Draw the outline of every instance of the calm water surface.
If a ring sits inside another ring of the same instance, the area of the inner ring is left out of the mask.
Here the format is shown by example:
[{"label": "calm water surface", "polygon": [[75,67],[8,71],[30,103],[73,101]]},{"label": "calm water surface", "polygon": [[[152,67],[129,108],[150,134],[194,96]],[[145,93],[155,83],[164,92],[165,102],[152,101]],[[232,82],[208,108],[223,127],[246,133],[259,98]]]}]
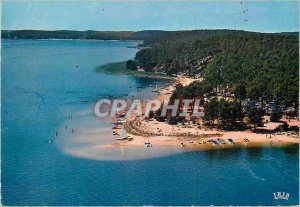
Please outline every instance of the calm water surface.
[{"label": "calm water surface", "polygon": [[[121,61],[133,58],[137,50],[127,46],[136,46],[139,42],[75,41],[34,40],[2,40],[2,185],[2,204],[8,205],[197,205],[298,205],[299,169],[298,162],[299,156],[298,147],[274,148],[265,147],[259,148],[239,148],[190,152],[175,154],[156,158],[124,161],[102,161],[69,154],[58,144],[63,138],[61,131],[69,114],[73,113],[76,130],[80,131],[79,122],[85,127],[101,130],[107,122],[96,122],[84,116],[88,121],[76,118],[85,113],[91,114],[93,104],[100,98],[114,96],[122,97],[131,94],[141,97],[146,94],[138,94],[133,88],[163,83],[158,80],[98,73],[93,70],[96,66],[110,62]],[[274,200],[273,193],[278,191],[290,193],[290,200]],[[56,130],[60,133],[56,141],[53,137]],[[47,142],[54,139],[53,143]]]}]

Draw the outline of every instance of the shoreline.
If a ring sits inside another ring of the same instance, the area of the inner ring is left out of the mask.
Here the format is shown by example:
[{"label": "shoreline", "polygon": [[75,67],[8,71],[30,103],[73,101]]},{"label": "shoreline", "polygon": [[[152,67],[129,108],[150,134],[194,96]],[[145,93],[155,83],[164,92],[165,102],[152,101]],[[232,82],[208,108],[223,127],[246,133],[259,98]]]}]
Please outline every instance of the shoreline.
[{"label": "shoreline", "polygon": [[115,62],[109,63],[102,65],[96,67],[95,70],[97,72],[103,72],[108,74],[119,75],[131,75],[136,77],[149,78],[161,79],[170,80],[176,80],[176,77],[170,77],[165,74],[161,73],[148,72],[142,71],[136,71],[130,70],[126,68],[126,61],[121,61],[123,62]]},{"label": "shoreline", "polygon": [[106,39],[81,39],[77,38],[73,39],[69,38],[64,39],[52,38],[44,39],[46,38],[19,38],[15,39],[11,38],[3,38],[3,37],[0,39],[9,40],[46,40],[63,41],[65,40],[68,41],[76,40],[81,41],[103,41],[120,42],[143,42],[143,40],[129,40],[131,39],[126,40],[118,39],[110,39],[104,40]]},{"label": "shoreline", "polygon": [[[202,128],[190,122],[186,125],[170,125],[164,122],[159,122],[153,119],[149,120],[144,119],[133,114],[131,117],[126,118],[125,128],[132,141],[124,140],[118,140],[110,145],[110,147],[125,147],[136,146],[144,147],[145,142],[150,142],[153,147],[158,146],[175,146],[193,149],[200,149],[213,148],[213,149],[234,147],[239,146],[249,147],[250,146],[281,146],[293,144],[299,144],[299,137],[295,134],[292,135],[286,132],[281,134],[277,133],[268,134],[253,132],[249,129],[244,131],[228,131],[217,129],[212,129]],[[174,84],[159,89],[159,94],[155,99],[162,101],[170,98],[171,94],[174,89]],[[185,77],[177,77],[173,79],[185,86],[198,79],[193,79]],[[208,142],[211,139],[217,139],[219,138],[224,139],[226,144],[220,144],[216,146],[212,146],[212,143]],[[270,129],[275,128],[279,123],[267,122],[263,128]],[[298,125],[299,121],[292,121],[287,123],[290,125]],[[235,143],[231,144],[228,143],[228,139],[233,139]],[[105,146],[109,148],[109,145]]]}]

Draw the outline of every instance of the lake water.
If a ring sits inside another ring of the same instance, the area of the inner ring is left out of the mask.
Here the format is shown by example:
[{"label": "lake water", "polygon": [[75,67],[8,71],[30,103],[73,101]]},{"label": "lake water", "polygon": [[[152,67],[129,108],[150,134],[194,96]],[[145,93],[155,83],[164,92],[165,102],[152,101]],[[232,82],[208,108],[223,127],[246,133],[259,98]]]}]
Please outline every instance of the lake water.
[{"label": "lake water", "polygon": [[[299,146],[283,147],[238,148],[174,153],[169,148],[166,154],[144,156],[144,151],[136,151],[134,159],[119,159],[123,154],[123,150],[118,150],[109,155],[112,160],[105,160],[103,155],[91,148],[99,142],[111,140],[111,131],[106,131],[111,120],[98,120],[93,114],[93,105],[100,98],[113,96],[124,97],[128,94],[137,97],[152,97],[147,88],[141,93],[135,91],[137,86],[147,87],[151,84],[164,84],[164,81],[147,78],[141,78],[124,75],[113,75],[94,71],[95,67],[110,62],[122,61],[133,58],[138,49],[128,47],[136,46],[140,42],[92,41],[68,40],[64,41],[46,40],[2,40],[2,176],[2,204],[7,205],[125,205],[295,205],[299,203]],[[290,193],[289,200],[275,200],[272,193],[280,191]],[[69,130],[65,130],[66,125],[75,129],[74,137]],[[71,113],[73,118],[70,122],[68,117]],[[58,137],[54,138],[57,130]],[[85,141],[81,137],[88,137]]]}]

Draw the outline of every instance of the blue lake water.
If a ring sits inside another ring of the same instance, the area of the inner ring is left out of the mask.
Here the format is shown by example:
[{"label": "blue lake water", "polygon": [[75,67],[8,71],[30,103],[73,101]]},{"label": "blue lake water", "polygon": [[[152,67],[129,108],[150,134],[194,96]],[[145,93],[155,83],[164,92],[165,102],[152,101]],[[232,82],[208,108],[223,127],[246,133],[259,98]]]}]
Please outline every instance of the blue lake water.
[{"label": "blue lake water", "polygon": [[[53,138],[56,131],[63,137],[62,129],[68,121],[70,112],[74,117],[73,126],[80,130],[98,129],[101,135],[103,126],[109,122],[94,121],[91,114],[93,104],[100,98],[112,96],[124,97],[127,93],[145,97],[147,93],[138,93],[133,89],[140,85],[146,87],[150,84],[164,84],[164,82],[153,79],[119,75],[106,74],[94,71],[95,67],[110,62],[121,61],[133,58],[137,50],[129,47],[139,44],[139,42],[95,41],[70,40],[66,41],[44,40],[2,40],[2,157],[2,204],[7,205],[125,205],[295,205],[299,203],[299,146],[283,147],[238,148],[177,153],[149,159],[106,161],[84,154],[76,153],[79,148],[70,148],[68,139],[58,138],[52,144],[47,141]],[[288,200],[275,200],[272,193],[280,191],[291,194]]]}]

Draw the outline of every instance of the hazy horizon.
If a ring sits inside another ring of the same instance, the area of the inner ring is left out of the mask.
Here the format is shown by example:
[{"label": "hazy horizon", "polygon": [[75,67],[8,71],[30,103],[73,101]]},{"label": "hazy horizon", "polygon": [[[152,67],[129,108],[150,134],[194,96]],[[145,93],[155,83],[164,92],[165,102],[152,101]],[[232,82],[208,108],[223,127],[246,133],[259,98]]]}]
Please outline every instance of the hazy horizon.
[{"label": "hazy horizon", "polygon": [[189,30],[201,30],[205,29],[210,30],[218,29],[241,30],[257,32],[273,33],[280,32],[295,32],[299,31],[299,3],[296,1],[265,1],[261,2],[247,1],[223,1],[219,2],[215,1],[166,2],[162,1],[143,1],[139,2],[135,1],[128,2],[104,1],[73,1],[2,1],[2,30],[45,30],[49,31],[60,30],[84,31],[88,30],[99,31],[131,31],[154,30],[174,31]]},{"label": "hazy horizon", "polygon": [[241,31],[258,33],[299,33],[299,31],[288,31],[270,32],[252,31],[248,30],[230,29],[221,29],[223,28],[217,29],[200,29],[194,28],[196,29],[191,29],[173,30],[154,30],[150,29],[138,30],[88,30],[68,30],[64,29],[52,30],[32,29],[15,29],[17,30],[11,29],[2,29],[2,31],[41,31],[48,31],[52,32],[57,31],[65,31],[84,32],[91,31],[98,32],[134,32],[153,31],[162,31],[175,32],[186,31],[190,31],[209,30],[222,30]]}]

